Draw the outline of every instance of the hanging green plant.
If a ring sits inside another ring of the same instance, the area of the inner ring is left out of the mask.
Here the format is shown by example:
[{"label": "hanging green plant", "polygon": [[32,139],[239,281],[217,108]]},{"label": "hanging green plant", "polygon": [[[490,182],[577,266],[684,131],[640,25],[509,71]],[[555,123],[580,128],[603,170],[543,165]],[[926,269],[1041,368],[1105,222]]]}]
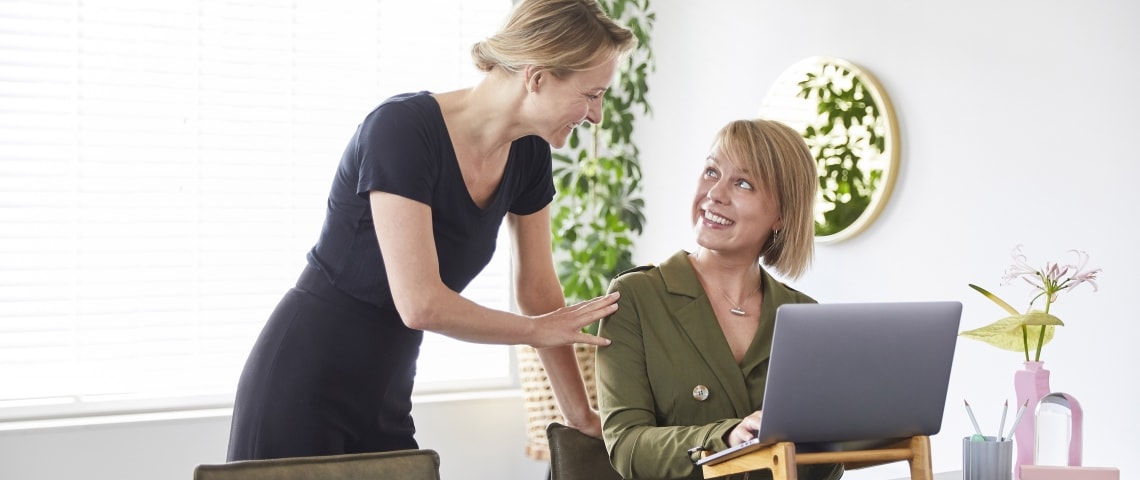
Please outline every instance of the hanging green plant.
[{"label": "hanging green plant", "polygon": [[602,123],[573,131],[566,148],[553,152],[556,190],[552,218],[556,267],[567,301],[572,303],[603,295],[612,277],[633,266],[632,257],[633,239],[643,231],[645,221],[638,147],[632,141],[636,108],[646,115],[653,114],[646,95],[648,91],[647,76],[656,69],[649,40],[655,17],[648,0],[600,0],[600,4],[609,16],[629,27],[638,40],[638,46],[619,66],[616,80],[603,96]]}]

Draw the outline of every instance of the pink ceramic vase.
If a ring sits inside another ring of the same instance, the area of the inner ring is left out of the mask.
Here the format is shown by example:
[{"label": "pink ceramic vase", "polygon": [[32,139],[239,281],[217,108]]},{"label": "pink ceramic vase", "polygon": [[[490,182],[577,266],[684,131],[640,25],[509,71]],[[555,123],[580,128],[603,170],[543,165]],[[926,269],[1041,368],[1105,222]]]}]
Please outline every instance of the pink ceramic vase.
[{"label": "pink ceramic vase", "polygon": [[1020,465],[1034,464],[1035,434],[1035,426],[1034,417],[1037,405],[1044,396],[1050,393],[1050,387],[1049,382],[1050,372],[1043,367],[1043,362],[1037,361],[1024,362],[1024,369],[1015,372],[1014,381],[1018,409],[1028,401],[1024,415],[1013,434],[1016,451],[1016,460],[1013,473],[1014,480],[1020,480]]}]

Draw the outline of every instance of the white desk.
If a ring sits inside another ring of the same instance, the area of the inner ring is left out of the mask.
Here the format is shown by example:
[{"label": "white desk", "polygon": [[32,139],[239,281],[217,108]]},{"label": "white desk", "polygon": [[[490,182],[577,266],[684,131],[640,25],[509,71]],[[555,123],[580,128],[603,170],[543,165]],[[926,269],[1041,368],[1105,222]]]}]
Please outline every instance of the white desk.
[{"label": "white desk", "polygon": [[[962,471],[950,471],[948,472],[936,473],[934,476],[934,480],[961,480],[962,476]],[[901,477],[903,478],[891,479],[892,480],[910,480],[910,477]]]}]

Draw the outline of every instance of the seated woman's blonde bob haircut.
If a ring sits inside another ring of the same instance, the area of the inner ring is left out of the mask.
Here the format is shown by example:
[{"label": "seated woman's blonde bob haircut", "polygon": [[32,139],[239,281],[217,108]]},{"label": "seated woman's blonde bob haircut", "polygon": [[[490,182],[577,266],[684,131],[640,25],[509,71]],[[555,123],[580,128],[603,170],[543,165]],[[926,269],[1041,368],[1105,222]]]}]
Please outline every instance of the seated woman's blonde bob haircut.
[{"label": "seated woman's blonde bob haircut", "polygon": [[791,279],[799,278],[811,264],[814,251],[814,219],[813,210],[819,181],[814,157],[800,134],[784,124],[772,120],[757,119],[731,121],[716,134],[712,151],[740,163],[740,167],[756,173],[764,191],[770,192],[779,205],[778,209],[782,225],[780,229],[769,236],[761,250],[762,263]]}]

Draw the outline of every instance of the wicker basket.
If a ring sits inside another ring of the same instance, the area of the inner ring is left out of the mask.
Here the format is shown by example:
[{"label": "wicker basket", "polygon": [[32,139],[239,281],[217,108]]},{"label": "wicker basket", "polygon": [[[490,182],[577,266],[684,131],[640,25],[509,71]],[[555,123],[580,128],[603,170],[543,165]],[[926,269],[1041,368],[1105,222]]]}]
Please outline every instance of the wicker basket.
[{"label": "wicker basket", "polygon": [[[549,448],[546,436],[546,428],[551,422],[567,423],[557,405],[548,378],[535,349],[529,346],[517,346],[516,350],[526,418],[527,441],[525,453],[528,457],[542,461],[549,461]],[[591,406],[597,410],[597,398],[594,369],[595,345],[575,345],[575,351]]]}]

